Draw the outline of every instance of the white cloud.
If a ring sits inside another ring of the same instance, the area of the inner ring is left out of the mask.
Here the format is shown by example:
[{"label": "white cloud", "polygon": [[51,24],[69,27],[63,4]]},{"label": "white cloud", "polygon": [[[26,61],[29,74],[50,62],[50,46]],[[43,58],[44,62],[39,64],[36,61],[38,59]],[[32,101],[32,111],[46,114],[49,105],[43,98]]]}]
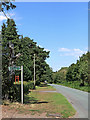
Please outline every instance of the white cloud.
[{"label": "white cloud", "polygon": [[0,12],[0,21],[6,20],[7,19],[2,12],[1,14]]},{"label": "white cloud", "polygon": [[73,56],[79,58],[79,56],[80,56],[88,51],[81,50],[76,48],[74,49],[62,48],[59,49],[60,55],[61,56]]},{"label": "white cloud", "polygon": [[66,51],[70,51],[70,49],[66,48],[60,48],[59,51],[66,52]]},{"label": "white cloud", "polygon": [[5,17],[8,16],[6,17],[11,18],[15,16],[15,13],[10,12],[9,14],[7,11],[6,16],[5,16],[3,12],[0,12],[0,29],[1,31],[1,26],[3,21],[8,19]]},{"label": "white cloud", "polygon": [[15,13],[6,13],[6,16],[5,16],[3,12],[1,12],[0,15],[0,22],[4,21],[2,20],[7,20],[7,18],[6,17],[7,16],[8,18],[12,18],[10,17],[15,16]]}]

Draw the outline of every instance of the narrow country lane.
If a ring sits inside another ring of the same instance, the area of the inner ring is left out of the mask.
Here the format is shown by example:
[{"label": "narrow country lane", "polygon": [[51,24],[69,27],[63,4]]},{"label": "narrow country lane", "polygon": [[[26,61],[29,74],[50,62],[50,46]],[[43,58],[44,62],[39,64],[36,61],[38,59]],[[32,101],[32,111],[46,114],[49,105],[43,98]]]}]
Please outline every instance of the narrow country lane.
[{"label": "narrow country lane", "polygon": [[67,99],[72,105],[75,109],[77,111],[77,115],[76,113],[75,118],[88,118],[88,94],[89,93],[85,92],[75,89],[67,87],[61,85],[49,84],[50,85],[54,87],[55,89],[56,87],[57,92],[58,92],[64,95]]}]

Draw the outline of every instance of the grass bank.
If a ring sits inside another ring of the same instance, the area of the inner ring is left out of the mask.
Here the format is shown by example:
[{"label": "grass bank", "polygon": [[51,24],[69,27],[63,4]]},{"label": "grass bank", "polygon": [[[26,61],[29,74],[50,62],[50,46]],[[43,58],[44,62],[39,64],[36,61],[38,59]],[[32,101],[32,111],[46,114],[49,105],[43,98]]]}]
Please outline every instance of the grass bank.
[{"label": "grass bank", "polygon": [[54,117],[55,119],[58,114],[60,118],[68,118],[74,115],[76,112],[74,108],[72,106],[67,100],[64,96],[59,93],[56,93],[56,89],[51,86],[47,86],[49,85],[41,87],[36,87],[36,89],[34,90],[29,90],[31,91],[27,94],[24,94],[24,104],[21,104],[17,102],[9,103],[8,106],[9,110],[14,110],[14,109],[19,113],[17,114],[27,115],[25,114],[33,115],[37,115],[39,116],[44,113],[47,117],[52,117],[50,118]]},{"label": "grass bank", "polygon": [[[36,87],[36,90],[32,91],[29,95],[28,93],[28,97],[35,98],[34,106],[33,110],[36,110],[42,113],[43,112],[45,113],[46,111],[47,115],[48,116],[51,114],[57,114],[61,116],[63,118],[67,118],[74,115],[76,111],[75,110],[72,106],[67,100],[64,96],[59,93],[53,92],[54,90],[55,92],[55,88],[51,87],[52,86],[49,86],[45,87]],[[40,92],[43,91],[45,92]]]}]

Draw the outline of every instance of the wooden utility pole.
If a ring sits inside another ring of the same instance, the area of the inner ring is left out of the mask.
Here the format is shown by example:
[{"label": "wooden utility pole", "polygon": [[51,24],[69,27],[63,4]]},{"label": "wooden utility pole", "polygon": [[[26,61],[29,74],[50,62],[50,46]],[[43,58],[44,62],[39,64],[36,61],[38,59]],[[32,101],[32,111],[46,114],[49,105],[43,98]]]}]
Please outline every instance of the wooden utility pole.
[{"label": "wooden utility pole", "polygon": [[34,55],[34,88],[35,86],[35,53]]},{"label": "wooden utility pole", "polygon": [[23,66],[21,66],[21,102],[23,105]]}]

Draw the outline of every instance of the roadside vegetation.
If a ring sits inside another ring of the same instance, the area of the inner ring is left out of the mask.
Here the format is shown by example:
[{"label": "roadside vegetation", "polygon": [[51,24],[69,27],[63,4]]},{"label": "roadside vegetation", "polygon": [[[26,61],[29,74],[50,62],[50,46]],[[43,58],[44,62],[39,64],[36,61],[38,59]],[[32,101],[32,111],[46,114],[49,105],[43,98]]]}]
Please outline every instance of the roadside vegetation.
[{"label": "roadside vegetation", "polygon": [[[21,75],[20,71],[16,71],[10,72],[8,68],[10,66],[12,66],[12,63],[10,63],[10,59],[14,62],[13,65],[20,66],[21,66],[23,65],[24,71],[23,70],[24,81],[30,82],[28,81],[35,81],[33,80],[34,76],[34,72],[33,68],[34,64],[34,53],[35,55],[35,66],[36,72],[35,76],[36,80],[36,85],[40,85],[40,82],[44,82],[46,80],[52,81],[52,70],[46,62],[45,60],[50,57],[49,56],[50,51],[45,51],[45,49],[38,46],[36,42],[33,41],[35,40],[28,38],[30,37],[24,37],[18,34],[15,22],[13,19],[7,19],[7,22],[2,25],[2,59],[2,77],[3,75],[2,82],[2,95],[3,99],[9,99],[11,101],[17,100],[18,99],[17,95],[19,91],[19,90],[14,84],[15,75],[21,76],[20,73]],[[14,58],[11,53],[12,52],[9,47],[9,43],[11,42],[14,46],[14,56],[19,53],[22,55],[19,58],[15,59]]]},{"label": "roadside vegetation", "polygon": [[41,85],[44,87],[38,87],[37,85],[36,90],[30,90],[28,94],[24,94],[24,105],[20,105],[22,104],[16,102],[10,103],[8,104],[9,108],[9,110],[14,109],[19,112],[17,113],[20,114],[29,114],[33,115],[37,114],[39,115],[43,113],[45,113],[47,117],[52,117],[50,118],[54,117],[54,118],[58,116],[60,118],[64,118],[73,117],[71,116],[75,115],[76,111],[75,110],[72,106],[67,100],[64,96],[59,93],[54,92],[56,91],[56,89],[50,86],[43,84]]},{"label": "roadside vegetation", "polygon": [[79,56],[79,61],[78,59],[75,65],[74,63],[72,64],[68,67],[64,67],[62,68],[58,71],[53,73],[53,83],[58,84],[59,84],[73,88],[74,88],[85,91],[90,92],[90,67],[89,69],[90,65],[90,52],[85,53],[87,54],[83,54],[80,58]]}]

